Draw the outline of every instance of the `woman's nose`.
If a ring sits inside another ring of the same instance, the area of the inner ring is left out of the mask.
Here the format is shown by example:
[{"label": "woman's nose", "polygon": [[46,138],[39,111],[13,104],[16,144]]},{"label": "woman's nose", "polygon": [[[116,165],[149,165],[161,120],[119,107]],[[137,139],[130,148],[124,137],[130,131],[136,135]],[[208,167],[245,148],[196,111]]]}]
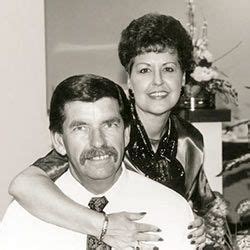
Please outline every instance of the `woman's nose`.
[{"label": "woman's nose", "polygon": [[154,74],[154,84],[157,85],[161,85],[163,82],[162,76],[160,71],[156,70]]},{"label": "woman's nose", "polygon": [[91,146],[98,148],[103,146],[103,144],[104,146],[106,142],[105,141],[105,137],[103,133],[100,129],[93,129],[91,133],[91,137],[90,140]]}]

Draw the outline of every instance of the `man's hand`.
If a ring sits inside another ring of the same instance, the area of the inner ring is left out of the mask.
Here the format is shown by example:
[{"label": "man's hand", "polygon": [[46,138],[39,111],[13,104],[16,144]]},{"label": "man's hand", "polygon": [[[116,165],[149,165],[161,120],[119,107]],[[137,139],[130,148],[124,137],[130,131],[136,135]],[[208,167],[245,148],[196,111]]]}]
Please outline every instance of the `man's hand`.
[{"label": "man's hand", "polygon": [[107,233],[105,235],[103,241],[107,244],[117,249],[124,249],[127,247],[137,247],[139,243],[139,245],[145,243],[140,243],[140,241],[160,241],[164,240],[158,235],[154,233],[162,231],[158,227],[153,225],[135,222],[136,221],[142,219],[146,213],[137,213],[119,212],[121,213],[108,214],[109,221]]},{"label": "man's hand", "polygon": [[[203,219],[200,217],[194,212],[194,215],[195,219],[187,228],[191,230],[188,236],[187,236],[190,241],[191,244],[195,244],[197,247],[197,249],[203,249],[205,246],[206,235],[205,232],[205,225]],[[190,206],[193,208],[193,205],[191,201],[189,201]]]}]

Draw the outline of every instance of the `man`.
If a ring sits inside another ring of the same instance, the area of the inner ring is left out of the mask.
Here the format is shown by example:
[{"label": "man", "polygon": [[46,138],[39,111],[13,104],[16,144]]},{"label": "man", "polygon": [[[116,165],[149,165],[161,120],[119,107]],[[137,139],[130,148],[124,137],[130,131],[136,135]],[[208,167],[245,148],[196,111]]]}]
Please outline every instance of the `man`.
[{"label": "man", "polygon": [[[187,227],[193,219],[193,213],[187,202],[177,193],[153,181],[134,172],[127,170],[122,162],[125,148],[129,141],[129,128],[130,118],[129,105],[122,88],[106,78],[93,75],[79,75],[68,78],[58,85],[52,97],[50,111],[50,129],[53,146],[59,154],[63,155],[67,154],[69,161],[69,171],[56,181],[57,186],[69,197],[80,204],[88,205],[93,196],[102,197],[96,209],[98,209],[101,202],[107,198],[108,202],[104,208],[105,213],[113,213],[124,210],[132,212],[138,210],[147,212],[142,222],[158,225],[161,229],[159,241],[153,244],[161,249],[182,250],[193,248],[188,239]],[[109,249],[105,244],[95,238],[61,228],[39,220],[28,213],[14,201],[9,207],[2,222],[0,245],[1,250],[19,250],[80,249],[95,249]],[[99,240],[104,239],[108,226],[108,217],[104,214],[104,222]],[[143,249],[150,249],[143,242],[135,242],[129,249],[139,246]],[[156,240],[153,233],[152,240]],[[93,244],[99,246],[91,248]]]}]

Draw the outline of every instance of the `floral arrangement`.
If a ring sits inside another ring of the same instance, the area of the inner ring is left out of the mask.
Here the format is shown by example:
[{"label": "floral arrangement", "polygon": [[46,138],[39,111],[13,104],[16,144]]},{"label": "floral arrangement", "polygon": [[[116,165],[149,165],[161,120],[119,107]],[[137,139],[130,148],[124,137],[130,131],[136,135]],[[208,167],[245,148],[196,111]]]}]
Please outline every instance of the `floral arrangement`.
[{"label": "floral arrangement", "polygon": [[[228,209],[228,202],[224,198],[219,192],[215,192],[216,197],[215,201],[215,206],[212,207],[204,217],[206,225],[206,244],[211,246],[212,245],[214,249],[225,249],[229,250],[244,249],[250,249],[250,240],[248,235],[250,230],[241,231],[238,236],[237,225],[234,234],[232,234],[230,229],[226,218],[229,212]],[[239,217],[239,221],[243,221],[245,217],[250,215],[250,199],[245,199],[239,203],[235,210]]]},{"label": "floral arrangement", "polygon": [[[227,75],[222,72],[215,66],[215,62],[224,57],[240,45],[240,43],[230,50],[215,60],[212,54],[208,49],[208,24],[206,20],[203,21],[200,32],[197,29],[194,18],[195,8],[193,0],[187,0],[188,8],[188,30],[193,42],[193,46],[194,68],[190,75],[187,75],[186,83],[184,87],[184,93],[187,98],[194,98],[199,99],[204,93],[219,94],[226,104],[231,103],[238,105],[238,94],[229,81]],[[214,192],[216,196],[213,206],[210,207],[204,218],[206,229],[206,245],[210,246],[214,249],[227,249],[231,250],[238,249],[250,249],[250,241],[249,237],[250,229],[238,232],[237,223],[234,230],[230,230],[227,217],[229,213],[229,204],[220,192]],[[239,203],[235,210],[241,223],[250,216],[250,199],[245,199]],[[227,162],[223,165],[223,170],[218,176],[234,169],[242,163],[250,160],[250,154],[246,154],[233,161]],[[250,88],[250,86],[246,86],[246,88]]]},{"label": "floral arrangement", "polygon": [[[195,63],[193,72],[190,75],[184,88],[184,93],[189,97],[196,97],[200,92],[203,89],[210,93],[218,93],[226,103],[230,102],[236,105],[238,104],[237,93],[228,80],[226,80],[227,77],[224,73],[220,72],[214,64],[213,56],[208,49],[208,45],[207,30],[208,25],[205,19],[201,28],[201,33],[199,36],[198,34],[194,19],[194,5],[193,0],[188,0],[188,30],[192,39],[194,48],[193,53]],[[221,58],[229,53],[228,52],[219,58]],[[239,44],[234,48],[230,52],[235,49]]]}]

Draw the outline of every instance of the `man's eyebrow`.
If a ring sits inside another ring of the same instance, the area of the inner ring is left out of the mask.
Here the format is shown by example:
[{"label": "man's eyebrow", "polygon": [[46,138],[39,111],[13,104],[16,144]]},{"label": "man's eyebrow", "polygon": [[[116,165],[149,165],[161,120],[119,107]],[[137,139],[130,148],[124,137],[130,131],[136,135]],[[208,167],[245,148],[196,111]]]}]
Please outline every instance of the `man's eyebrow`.
[{"label": "man's eyebrow", "polygon": [[121,118],[117,117],[114,117],[103,121],[102,124],[111,123],[118,122],[116,123],[121,123],[122,119],[121,121]]},{"label": "man's eyebrow", "polygon": [[78,120],[74,120],[70,123],[69,127],[72,128],[83,125],[86,125],[87,123],[83,121]]}]

